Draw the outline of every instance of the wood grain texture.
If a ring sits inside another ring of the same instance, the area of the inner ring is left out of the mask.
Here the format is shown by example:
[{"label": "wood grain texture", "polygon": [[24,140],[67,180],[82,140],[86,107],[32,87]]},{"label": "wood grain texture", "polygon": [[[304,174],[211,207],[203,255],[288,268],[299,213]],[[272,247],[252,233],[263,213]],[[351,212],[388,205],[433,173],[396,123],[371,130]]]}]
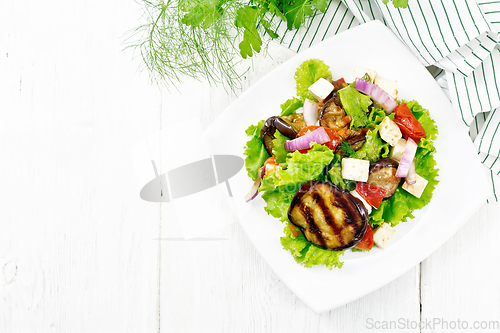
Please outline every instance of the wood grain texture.
[{"label": "wood grain texture", "polygon": [[[41,2],[5,0],[0,5],[0,332],[375,332],[366,323],[440,317],[451,320],[456,317],[474,320],[498,320],[500,292],[498,285],[500,252],[494,241],[498,231],[499,204],[486,205],[455,237],[423,263],[377,291],[328,313],[315,314],[286,288],[257,253],[233,217],[226,217],[234,223],[212,235],[215,239],[202,241],[168,241],[178,217],[169,206],[144,202],[139,199],[131,152],[135,144],[149,135],[189,116],[198,117],[205,128],[237,97],[206,83],[188,79],[177,91],[151,85],[146,73],[137,72],[140,63],[129,50],[123,50],[125,33],[136,26],[141,13],[136,2],[101,1],[73,2],[54,0]],[[246,89],[268,72],[295,54],[272,43],[269,50],[271,57],[256,57],[253,69],[244,76],[243,85]]]}]

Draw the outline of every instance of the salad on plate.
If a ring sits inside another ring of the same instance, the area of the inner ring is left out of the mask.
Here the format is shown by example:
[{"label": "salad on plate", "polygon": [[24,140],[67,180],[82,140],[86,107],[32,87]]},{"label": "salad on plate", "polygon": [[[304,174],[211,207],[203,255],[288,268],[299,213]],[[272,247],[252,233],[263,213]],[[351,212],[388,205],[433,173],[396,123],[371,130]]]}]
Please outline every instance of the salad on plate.
[{"label": "salad on plate", "polygon": [[341,268],[343,263],[340,257],[347,251],[370,251],[374,246],[383,249],[389,245],[398,223],[413,218],[413,212],[427,205],[437,184],[438,171],[434,157],[435,148],[433,143],[439,132],[429,112],[415,101],[398,100],[397,81],[378,77],[376,70],[358,67],[353,69],[353,82],[349,83],[343,78],[335,78],[326,63],[318,59],[310,59],[303,62],[295,71],[296,95],[280,105],[281,111],[247,128],[246,133],[250,138],[244,148],[246,170],[254,183],[246,198],[248,202],[260,195],[266,204],[265,211],[285,224],[284,233],[280,240],[284,249],[290,252],[297,262],[307,267],[318,265]]}]

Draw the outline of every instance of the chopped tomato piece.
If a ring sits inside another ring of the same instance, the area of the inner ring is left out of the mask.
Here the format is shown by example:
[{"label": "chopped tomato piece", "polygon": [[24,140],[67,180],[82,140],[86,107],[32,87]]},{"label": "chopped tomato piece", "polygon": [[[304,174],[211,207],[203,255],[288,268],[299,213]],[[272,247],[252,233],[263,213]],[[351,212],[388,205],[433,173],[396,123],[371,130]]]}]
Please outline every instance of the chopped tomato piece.
[{"label": "chopped tomato piece", "polygon": [[356,246],[355,244],[355,248],[360,249],[366,249],[371,250],[373,246],[374,241],[373,238],[373,231],[372,227],[368,224],[367,229],[363,238]]},{"label": "chopped tomato piece", "polygon": [[345,81],[343,77],[337,80],[332,82],[332,84],[334,87],[335,88],[342,88],[346,82]]},{"label": "chopped tomato piece", "polygon": [[407,106],[406,103],[403,103],[394,109],[395,114],[394,122],[398,125],[405,139],[411,138],[418,143],[422,138],[426,138],[426,134],[424,129]]},{"label": "chopped tomato piece", "polygon": [[358,182],[356,186],[356,192],[369,204],[373,207],[377,209],[379,208],[382,201],[387,191],[386,189],[372,185],[368,183]]},{"label": "chopped tomato piece", "polygon": [[301,231],[297,229],[297,227],[291,223],[289,223],[289,227],[291,231],[293,236],[296,237],[300,235],[301,233]]},{"label": "chopped tomato piece", "polygon": [[280,168],[278,164],[276,162],[276,156],[274,155],[269,158],[266,161],[264,165],[265,174],[267,175],[272,173],[276,172],[277,169]]},{"label": "chopped tomato piece", "polygon": [[[337,147],[340,142],[340,137],[335,130],[331,128],[323,127],[328,135],[330,139],[331,140],[323,144],[332,150],[333,150]],[[299,132],[296,137],[299,137],[304,135],[317,129],[322,126],[308,126],[299,131]],[[304,150],[299,150],[299,152],[304,153],[308,151],[310,149],[302,149]]]}]

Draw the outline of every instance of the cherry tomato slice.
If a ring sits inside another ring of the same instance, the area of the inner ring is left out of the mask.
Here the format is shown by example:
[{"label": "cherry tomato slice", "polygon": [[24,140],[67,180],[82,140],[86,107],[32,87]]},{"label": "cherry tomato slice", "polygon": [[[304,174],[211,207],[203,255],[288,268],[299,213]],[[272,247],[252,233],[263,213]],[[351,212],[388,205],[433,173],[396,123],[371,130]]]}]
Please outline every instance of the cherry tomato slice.
[{"label": "cherry tomato slice", "polygon": [[411,138],[418,143],[422,138],[426,138],[426,134],[424,129],[407,106],[406,103],[402,103],[394,110],[395,114],[394,121],[400,129],[405,139]]},{"label": "cherry tomato slice", "polygon": [[378,209],[387,191],[386,189],[375,186],[368,183],[358,182],[355,189],[358,194],[369,204],[375,208]]},{"label": "cherry tomato slice", "polygon": [[373,238],[373,231],[372,227],[368,224],[366,232],[362,240],[356,245],[355,244],[355,248],[360,249],[366,249],[371,250],[373,246],[374,241]]},{"label": "cherry tomato slice", "polygon": [[[332,150],[333,150],[337,147],[340,142],[340,137],[335,130],[331,128],[323,127],[327,133],[331,140],[323,144]],[[322,126],[308,126],[299,131],[299,132],[296,137],[299,137],[304,135],[317,129]],[[304,150],[299,150],[299,152],[304,153],[308,151],[310,149],[302,149]]]},{"label": "cherry tomato slice", "polygon": [[296,237],[300,235],[301,233],[301,231],[297,229],[297,227],[291,223],[289,223],[289,227],[291,231],[293,236]]},{"label": "cherry tomato slice", "polygon": [[346,82],[345,81],[343,77],[337,80],[332,82],[332,84],[334,87],[335,88],[342,88]]}]

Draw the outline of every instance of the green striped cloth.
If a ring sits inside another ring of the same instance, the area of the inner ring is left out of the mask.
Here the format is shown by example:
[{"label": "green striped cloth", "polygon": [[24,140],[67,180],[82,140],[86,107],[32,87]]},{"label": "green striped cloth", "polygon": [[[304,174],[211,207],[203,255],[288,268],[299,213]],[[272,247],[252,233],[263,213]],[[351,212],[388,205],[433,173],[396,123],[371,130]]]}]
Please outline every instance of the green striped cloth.
[{"label": "green striped cloth", "polygon": [[324,13],[317,13],[299,30],[289,31],[278,17],[274,17],[273,21],[281,38],[280,43],[295,51],[299,52],[331,36],[363,23],[373,20],[380,20],[394,32],[425,66],[427,66],[451,101],[460,120],[470,129],[469,133],[477,149],[480,158],[491,180],[492,195],[488,201],[498,201],[500,197],[500,31],[500,1],[482,0],[409,0],[407,9],[396,9],[391,3],[384,5],[381,0],[330,0]]}]

